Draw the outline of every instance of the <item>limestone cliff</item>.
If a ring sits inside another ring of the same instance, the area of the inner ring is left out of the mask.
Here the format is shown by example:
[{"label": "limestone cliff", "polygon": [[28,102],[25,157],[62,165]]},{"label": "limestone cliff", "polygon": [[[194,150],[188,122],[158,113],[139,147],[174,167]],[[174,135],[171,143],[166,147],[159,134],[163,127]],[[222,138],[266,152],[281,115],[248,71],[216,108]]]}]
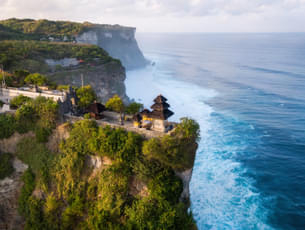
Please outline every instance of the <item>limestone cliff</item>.
[{"label": "limestone cliff", "polygon": [[116,25],[112,26],[108,25],[94,25],[78,35],[75,38],[78,43],[87,43],[97,45],[101,47],[107,51],[109,55],[120,60],[126,69],[132,69],[142,67],[146,65],[147,61],[144,57],[136,41],[135,36],[136,28],[130,27],[124,27]]},{"label": "limestone cliff", "polygon": [[83,75],[84,86],[89,84],[92,86],[100,100],[104,103],[115,94],[117,94],[126,102],[130,101],[126,94],[124,81],[126,77],[124,67],[120,63],[116,62],[110,62],[105,64],[91,67],[89,68],[78,68],[76,65],[74,68],[52,72],[48,74],[49,78],[54,81],[58,84],[68,84],[80,87],[82,84],[81,75]]}]

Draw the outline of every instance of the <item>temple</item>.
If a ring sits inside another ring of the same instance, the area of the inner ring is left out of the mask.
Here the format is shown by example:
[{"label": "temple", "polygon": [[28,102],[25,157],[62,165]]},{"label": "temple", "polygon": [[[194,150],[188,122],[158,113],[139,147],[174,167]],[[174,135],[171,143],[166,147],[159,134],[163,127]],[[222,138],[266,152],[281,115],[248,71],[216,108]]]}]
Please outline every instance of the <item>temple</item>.
[{"label": "temple", "polygon": [[163,132],[167,132],[170,128],[170,126],[167,120],[170,117],[174,114],[171,110],[169,110],[170,105],[166,102],[167,100],[164,96],[160,95],[154,99],[154,103],[151,107],[152,111],[147,110],[149,109],[145,109],[140,113],[135,115],[134,118],[134,126],[139,127],[141,127],[157,131]]}]

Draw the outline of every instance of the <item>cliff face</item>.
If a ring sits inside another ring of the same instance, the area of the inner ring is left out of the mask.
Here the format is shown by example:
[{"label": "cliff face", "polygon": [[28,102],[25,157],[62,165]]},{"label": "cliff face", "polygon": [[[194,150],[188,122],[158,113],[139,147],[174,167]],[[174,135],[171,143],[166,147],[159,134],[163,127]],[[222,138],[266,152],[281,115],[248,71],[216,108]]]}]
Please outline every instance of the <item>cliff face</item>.
[{"label": "cliff face", "polygon": [[79,43],[85,43],[97,45],[101,47],[107,51],[111,56],[120,60],[126,69],[130,69],[139,68],[145,66],[148,62],[144,57],[141,51],[138,46],[135,36],[136,29],[131,27],[112,26],[104,25],[96,25],[93,27],[89,28],[84,32],[76,36],[75,40]]},{"label": "cliff face", "polygon": [[[0,229],[11,229],[22,230],[24,227],[24,220],[19,214],[17,210],[18,206],[18,196],[19,198],[21,188],[23,184],[21,177],[28,166],[23,163],[14,156],[13,164],[14,170],[15,170],[13,174],[1,180],[0,181]],[[9,138],[0,140],[0,152],[9,152],[14,154],[16,151],[17,143],[22,139],[26,137],[34,138],[34,133],[30,132],[26,134],[22,134],[16,133]]]},{"label": "cliff face", "polygon": [[17,210],[18,206],[18,198],[20,194],[20,190],[23,184],[21,177],[26,169],[27,169],[27,165],[23,164],[19,159],[15,158],[13,164],[15,171],[11,176],[4,179],[0,181],[0,229],[11,229],[20,230],[24,229],[24,219],[19,215]]},{"label": "cliff face", "polygon": [[78,87],[82,85],[81,76],[83,73],[84,86],[89,84],[92,86],[100,100],[104,103],[115,94],[119,95],[124,101],[124,102],[128,102],[129,100],[126,94],[124,82],[126,77],[124,67],[117,62],[112,62],[102,65],[95,66],[87,69],[85,68],[73,68],[69,70],[60,71],[53,73],[48,74],[49,78],[59,84],[70,84]]}]

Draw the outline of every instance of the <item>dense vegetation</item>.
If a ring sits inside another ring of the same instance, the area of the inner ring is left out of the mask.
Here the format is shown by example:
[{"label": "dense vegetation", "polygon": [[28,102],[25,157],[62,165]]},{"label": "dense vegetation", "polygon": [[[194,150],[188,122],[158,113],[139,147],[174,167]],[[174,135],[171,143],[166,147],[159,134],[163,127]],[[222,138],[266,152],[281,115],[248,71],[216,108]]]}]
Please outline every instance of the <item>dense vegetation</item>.
[{"label": "dense vegetation", "polygon": [[0,151],[0,180],[5,178],[6,177],[11,175],[14,171],[13,162],[12,164],[13,159],[12,155],[8,153],[1,153]]},{"label": "dense vegetation", "polygon": [[32,73],[32,75],[29,71],[25,70],[16,70],[11,73],[7,72],[4,71],[0,72],[0,79],[1,83],[4,77],[5,78],[5,82],[8,87],[17,87],[17,88],[25,86],[34,86],[32,85],[41,86],[47,86],[51,89],[56,89],[57,85],[52,81],[47,78],[46,76],[39,73]]},{"label": "dense vegetation", "polygon": [[[19,39],[23,40],[28,39],[38,39],[38,37],[36,36],[31,35],[27,35],[21,32],[17,31],[14,30],[1,24],[0,25],[0,40],[19,40]],[[2,22],[1,20],[0,23]]]},{"label": "dense vegetation", "polygon": [[151,159],[156,159],[162,162],[166,165],[176,170],[181,171],[192,167],[197,147],[197,145],[195,144],[199,137],[199,125],[193,120],[185,118],[182,118],[180,123],[171,136],[168,135],[161,138],[153,138],[144,143],[143,150],[144,155]]},{"label": "dense vegetation", "polygon": [[39,39],[44,38],[47,36],[52,36],[56,38],[62,38],[67,37],[67,39],[84,31],[88,28],[93,26],[89,23],[80,23],[65,21],[51,21],[43,19],[42,20],[22,19],[17,19],[13,18],[9,19],[0,21],[0,26],[1,24],[0,31],[10,33],[19,34],[22,39]]},{"label": "dense vegetation", "polygon": [[58,107],[57,103],[50,99],[47,99],[43,97],[37,97],[35,100],[20,96],[13,101],[18,109],[14,115],[8,114],[0,114],[0,139],[7,138],[11,136],[14,132],[25,133],[29,131],[35,131],[36,136],[39,141],[45,142],[52,129],[55,128],[58,115]]},{"label": "dense vegetation", "polygon": [[[175,174],[174,168],[182,169],[183,162],[187,157],[180,157],[173,163],[169,164],[167,160],[155,155],[154,149],[151,153],[148,147],[143,155],[144,147],[151,141],[144,140],[140,135],[120,129],[113,129],[109,127],[98,127],[95,121],[85,119],[74,124],[71,129],[69,138],[60,143],[60,153],[52,153],[39,141],[26,138],[18,144],[17,156],[31,167],[23,176],[24,184],[19,201],[19,211],[26,219],[25,229],[135,229],[196,229],[192,217],[187,211],[187,205],[180,202],[179,198],[183,188],[181,180]],[[185,118],[171,137],[177,140],[189,140],[198,138],[198,123]],[[136,181],[140,181],[147,186],[147,193],[141,195],[140,191],[134,191],[132,184]],[[112,163],[103,165],[99,168],[94,168],[90,162],[97,157]],[[164,144],[164,151],[174,157],[183,153],[175,151],[170,145],[167,150]],[[192,154],[189,150],[182,154]]]},{"label": "dense vegetation", "polygon": [[93,24],[89,22],[80,23],[67,21],[52,21],[44,19],[39,20],[27,19],[20,19],[13,18],[5,20],[0,20],[0,40],[20,40],[48,40],[53,39],[62,41],[66,41],[70,42],[75,40],[75,36],[87,31],[98,27],[109,28],[122,28],[118,25],[113,26],[105,25],[101,25]]},{"label": "dense vegetation", "polygon": [[10,71],[22,69],[26,69],[32,72],[46,72],[50,71],[50,67],[45,63],[45,59],[52,59],[75,58],[79,60],[83,60],[83,67],[89,67],[95,65],[106,63],[115,60],[110,57],[103,49],[97,46],[93,45],[79,44],[67,43],[51,42],[29,41],[2,41],[0,44],[0,65],[4,66],[6,70],[10,70]]}]

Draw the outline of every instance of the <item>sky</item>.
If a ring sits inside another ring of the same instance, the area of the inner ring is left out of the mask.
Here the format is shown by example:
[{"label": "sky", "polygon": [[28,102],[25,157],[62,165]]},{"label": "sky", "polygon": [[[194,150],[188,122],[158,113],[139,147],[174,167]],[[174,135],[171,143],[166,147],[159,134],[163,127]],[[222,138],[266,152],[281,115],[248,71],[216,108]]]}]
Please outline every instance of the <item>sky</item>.
[{"label": "sky", "polygon": [[108,24],[116,24],[137,27],[137,31],[144,32],[255,32],[305,32],[305,0],[0,0],[0,19],[14,18],[26,18],[75,21],[82,22],[87,21],[95,23]]}]

